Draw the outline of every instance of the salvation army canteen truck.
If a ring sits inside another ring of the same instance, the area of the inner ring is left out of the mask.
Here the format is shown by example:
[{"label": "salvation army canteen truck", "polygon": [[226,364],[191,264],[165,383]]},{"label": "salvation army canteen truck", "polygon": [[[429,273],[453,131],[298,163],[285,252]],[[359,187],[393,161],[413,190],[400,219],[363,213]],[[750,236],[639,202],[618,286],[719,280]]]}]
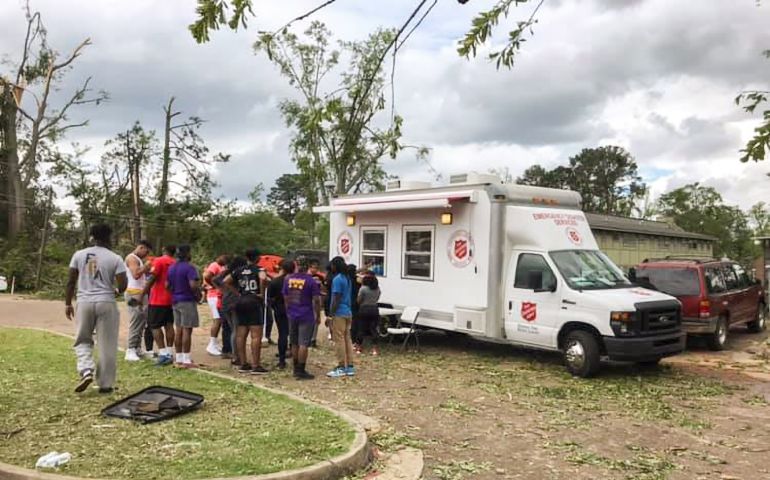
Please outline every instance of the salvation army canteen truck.
[{"label": "salvation army canteen truck", "polygon": [[685,336],[681,329],[681,304],[673,297],[633,285],[613,262],[599,249],[580,206],[581,198],[576,192],[503,183],[493,175],[471,173],[452,176],[448,185],[437,187],[421,182],[391,181],[384,192],[334,197],[328,206],[315,208],[316,212],[330,212],[330,255],[341,256],[349,263],[367,267],[379,277],[383,301],[397,308],[420,307],[417,326],[464,333],[479,339],[563,352],[567,369],[575,375],[586,377],[598,372],[601,358],[654,364],[662,358],[684,351]]}]

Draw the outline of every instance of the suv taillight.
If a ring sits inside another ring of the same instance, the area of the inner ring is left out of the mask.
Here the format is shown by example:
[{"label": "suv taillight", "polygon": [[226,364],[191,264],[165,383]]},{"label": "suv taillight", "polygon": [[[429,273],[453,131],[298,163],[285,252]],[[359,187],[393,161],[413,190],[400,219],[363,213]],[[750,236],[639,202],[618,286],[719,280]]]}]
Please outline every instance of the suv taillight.
[{"label": "suv taillight", "polygon": [[711,306],[710,302],[707,298],[706,300],[701,300],[699,304],[699,314],[700,318],[709,318],[711,315]]}]

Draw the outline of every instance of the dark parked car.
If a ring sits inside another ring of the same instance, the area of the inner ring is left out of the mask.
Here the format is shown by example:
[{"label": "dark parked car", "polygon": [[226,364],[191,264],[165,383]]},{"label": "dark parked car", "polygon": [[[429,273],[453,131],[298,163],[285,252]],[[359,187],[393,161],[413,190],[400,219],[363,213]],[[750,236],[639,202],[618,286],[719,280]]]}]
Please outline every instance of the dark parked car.
[{"label": "dark parked car", "polygon": [[751,332],[761,332],[766,328],[767,307],[763,288],[759,282],[751,279],[742,266],[734,262],[704,259],[669,259],[647,260],[636,267],[632,278],[637,284],[669,294],[679,299],[682,304],[682,329],[690,335],[705,335],[711,350],[722,350],[727,340],[729,328],[736,325],[746,325]]}]

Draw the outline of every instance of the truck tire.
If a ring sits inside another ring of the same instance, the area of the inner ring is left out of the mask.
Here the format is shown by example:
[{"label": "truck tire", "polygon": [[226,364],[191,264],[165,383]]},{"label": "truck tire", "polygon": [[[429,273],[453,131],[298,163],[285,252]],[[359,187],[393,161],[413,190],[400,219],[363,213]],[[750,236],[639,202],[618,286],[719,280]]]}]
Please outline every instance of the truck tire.
[{"label": "truck tire", "polygon": [[724,349],[727,341],[728,331],[728,325],[725,317],[720,317],[718,320],[715,332],[711,334],[707,337],[707,344],[709,349],[713,351],[720,351]]},{"label": "truck tire", "polygon": [[572,375],[583,378],[587,378],[596,374],[600,366],[600,350],[597,338],[591,333],[581,330],[574,330],[568,333],[564,341],[563,351],[566,368]]},{"label": "truck tire", "polygon": [[747,324],[749,332],[756,333],[760,333],[766,329],[767,307],[763,303],[759,303],[757,310],[757,316],[755,320]]}]

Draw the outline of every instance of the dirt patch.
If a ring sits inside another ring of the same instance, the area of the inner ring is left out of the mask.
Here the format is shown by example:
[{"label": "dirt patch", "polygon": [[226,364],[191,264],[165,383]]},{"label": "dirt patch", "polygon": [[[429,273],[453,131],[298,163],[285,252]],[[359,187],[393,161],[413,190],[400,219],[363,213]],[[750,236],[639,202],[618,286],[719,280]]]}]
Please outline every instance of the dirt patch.
[{"label": "dirt patch", "polygon": [[[357,410],[380,420],[384,429],[375,439],[385,450],[400,445],[420,447],[425,453],[425,477],[432,479],[492,478],[551,479],[617,479],[770,478],[770,435],[763,426],[770,421],[770,383],[748,377],[733,354],[695,350],[658,369],[647,370],[625,365],[608,365],[598,379],[578,380],[566,374],[556,355],[470,341],[436,332],[423,335],[421,352],[402,352],[399,346],[383,346],[381,357],[363,355],[357,358],[358,376],[337,381],[323,377],[311,382],[297,383],[288,372],[275,371],[266,377],[253,380],[329,404]],[[71,332],[73,328],[64,318],[62,304],[0,297],[0,324],[39,327]],[[197,329],[193,357],[215,369],[233,374],[226,362],[203,354],[208,330]],[[310,354],[309,369],[321,377],[334,363],[331,348],[324,342]],[[765,337],[745,338],[735,332],[731,348],[742,348]],[[276,348],[270,347],[264,358],[272,359]],[[751,369],[765,370],[765,364],[752,364]]]}]

